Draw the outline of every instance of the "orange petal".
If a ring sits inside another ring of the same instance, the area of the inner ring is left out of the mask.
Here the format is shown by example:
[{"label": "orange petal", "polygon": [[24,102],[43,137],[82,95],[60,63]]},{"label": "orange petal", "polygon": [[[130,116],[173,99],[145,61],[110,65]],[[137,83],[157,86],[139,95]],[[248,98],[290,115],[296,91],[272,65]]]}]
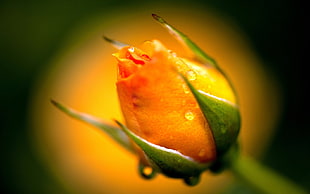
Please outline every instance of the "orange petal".
[{"label": "orange petal", "polygon": [[211,131],[195,99],[192,94],[186,91],[183,81],[173,69],[176,65],[176,60],[179,60],[178,67],[188,71],[189,67],[170,53],[157,41],[153,41],[153,53],[150,61],[146,61],[145,65],[129,77],[121,79],[117,82],[117,89],[122,110],[126,121],[127,127],[137,135],[155,144],[168,148],[176,150],[187,156],[191,157],[200,162],[208,162],[214,160],[216,156],[215,146]]}]

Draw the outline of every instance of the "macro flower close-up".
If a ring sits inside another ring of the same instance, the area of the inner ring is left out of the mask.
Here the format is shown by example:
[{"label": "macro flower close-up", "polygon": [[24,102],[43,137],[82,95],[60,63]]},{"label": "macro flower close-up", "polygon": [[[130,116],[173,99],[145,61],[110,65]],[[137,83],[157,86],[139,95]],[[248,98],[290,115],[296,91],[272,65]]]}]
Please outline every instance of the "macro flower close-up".
[{"label": "macro flower close-up", "polygon": [[[235,89],[215,60],[202,50],[184,34],[169,24],[162,17],[152,13],[153,18],[165,28],[187,49],[189,58],[180,56],[175,52],[167,48],[158,40],[145,41],[141,46],[132,46],[103,36],[104,39],[119,50],[113,54],[117,61],[117,75],[116,88],[121,111],[123,115],[125,124],[115,119],[113,125],[102,120],[84,113],[79,112],[51,99],[52,104],[65,113],[74,118],[92,125],[102,130],[128,150],[138,156],[138,168],[141,176],[146,179],[153,179],[158,172],[170,178],[181,178],[188,186],[194,186],[199,183],[201,174],[208,170],[216,174],[228,169],[232,171],[234,175],[247,182],[259,191],[269,193],[287,191],[295,193],[304,193],[303,189],[264,167],[254,160],[240,155],[238,138],[241,122],[239,107]],[[265,180],[272,181],[273,188],[269,187]]]},{"label": "macro flower close-up", "polygon": [[304,42],[296,13],[302,13],[296,4],[289,0],[264,2],[259,0],[248,2],[214,1],[199,0],[195,1],[172,0],[158,1],[90,0],[70,1],[35,1],[5,0],[0,3],[0,18],[3,29],[0,36],[1,58],[1,124],[1,193],[36,193],[91,194],[96,193],[137,194],[141,193],[162,194],[200,194],[211,193],[226,194],[261,193],[280,194],[287,193],[298,194],[309,193],[308,150],[309,131],[303,110],[307,101],[303,96],[306,74],[301,58],[302,49],[298,44]]},{"label": "macro flower close-up", "polygon": [[[52,103],[61,110],[73,117],[89,123],[102,129],[131,151],[135,152],[139,157],[139,167],[141,175],[146,178],[152,178],[158,171],[169,177],[183,178],[187,185],[196,185],[199,181],[200,174],[217,163],[236,142],[240,127],[240,119],[236,96],[230,83],[221,71],[214,60],[205,53],[182,33],[175,29],[158,16],[153,14],[154,18],[162,24],[193,52],[193,59],[180,58],[174,51],[167,49],[159,40],[145,41],[140,47],[127,46],[123,43],[104,37],[109,42],[120,50],[114,55],[118,62],[118,72],[116,85],[121,109],[125,120],[126,126],[116,121],[120,128],[116,128],[105,123],[101,123],[96,118],[91,118],[66,107],[53,100]],[[149,172],[144,170],[149,167]]]}]

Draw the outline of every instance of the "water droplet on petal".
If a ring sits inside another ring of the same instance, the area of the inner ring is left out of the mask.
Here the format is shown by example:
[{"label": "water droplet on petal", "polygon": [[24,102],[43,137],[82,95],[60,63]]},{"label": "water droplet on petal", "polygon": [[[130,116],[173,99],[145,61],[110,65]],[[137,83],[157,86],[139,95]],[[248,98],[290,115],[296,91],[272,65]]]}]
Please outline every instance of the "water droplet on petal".
[{"label": "water droplet on petal", "polygon": [[135,49],[134,47],[130,47],[129,49],[128,47],[128,51],[132,53],[136,50]]},{"label": "water droplet on petal", "polygon": [[195,117],[194,113],[190,111],[186,111],[188,112],[185,112],[185,118],[188,120],[193,120]]},{"label": "water droplet on petal", "polygon": [[178,56],[177,55],[174,51],[170,50],[167,51],[174,57]]},{"label": "water droplet on petal", "polygon": [[190,186],[194,186],[198,184],[200,180],[200,178],[198,174],[197,176],[195,176],[184,178],[184,182],[188,185]]},{"label": "water droplet on petal", "polygon": [[146,179],[151,179],[155,177],[156,173],[156,172],[153,168],[149,166],[145,166],[145,165],[140,163],[139,166],[139,172],[142,177]]},{"label": "water droplet on petal", "polygon": [[141,106],[141,100],[136,96],[132,96],[132,104],[134,107],[138,107]]},{"label": "water droplet on petal", "polygon": [[188,71],[187,71],[186,75],[189,81],[190,79],[192,81],[197,79],[197,75],[196,72],[195,72],[192,70]]},{"label": "water droplet on petal", "polygon": [[198,154],[198,156],[202,157],[206,154],[206,150],[205,149],[201,149]]},{"label": "water droplet on petal", "polygon": [[190,93],[190,91],[186,83],[185,83],[182,85],[184,93],[186,94]]}]

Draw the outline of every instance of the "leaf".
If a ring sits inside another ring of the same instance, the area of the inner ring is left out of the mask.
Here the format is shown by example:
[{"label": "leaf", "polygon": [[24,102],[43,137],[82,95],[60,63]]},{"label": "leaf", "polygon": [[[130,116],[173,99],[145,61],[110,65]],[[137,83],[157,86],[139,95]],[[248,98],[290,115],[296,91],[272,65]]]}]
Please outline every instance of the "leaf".
[{"label": "leaf", "polygon": [[216,145],[218,155],[224,154],[237,139],[240,127],[240,116],[239,109],[236,105],[231,103],[226,100],[217,97],[196,89],[194,87],[184,75],[180,74],[193,94],[199,105],[205,117],[209,124],[213,134]]},{"label": "leaf", "polygon": [[[156,170],[170,177],[177,178],[184,178],[185,180],[198,178],[200,174],[211,165],[207,163],[199,163],[195,161],[191,158],[183,155],[177,151],[153,144],[142,138],[136,135],[127,128],[122,124],[116,120],[117,123],[130,138],[142,149],[152,165]],[[197,181],[192,183],[198,183]]]},{"label": "leaf", "polygon": [[75,110],[71,108],[69,108],[51,99],[51,103],[60,110],[65,113],[69,116],[76,119],[84,122],[96,127],[100,129],[110,136],[113,139],[119,143],[128,150],[132,152],[135,152],[132,144],[130,140],[126,134],[125,135],[124,131],[117,127],[110,125],[95,117],[88,114],[82,113]]},{"label": "leaf", "polygon": [[190,39],[183,33],[175,28],[169,24],[162,18],[159,16],[155,14],[152,14],[153,18],[157,21],[165,28],[178,40],[182,43],[194,53],[197,59],[203,63],[207,63],[212,66],[216,68],[220,71],[222,72],[214,59],[208,55],[199,47]]}]

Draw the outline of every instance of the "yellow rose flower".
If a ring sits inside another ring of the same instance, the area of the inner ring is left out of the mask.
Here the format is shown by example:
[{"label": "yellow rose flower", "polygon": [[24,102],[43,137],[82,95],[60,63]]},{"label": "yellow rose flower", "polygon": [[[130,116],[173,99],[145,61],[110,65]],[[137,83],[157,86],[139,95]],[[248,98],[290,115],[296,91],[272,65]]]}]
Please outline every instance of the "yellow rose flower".
[{"label": "yellow rose flower", "polygon": [[118,75],[117,88],[121,108],[128,128],[138,136],[150,142],[163,147],[174,150],[199,162],[204,163],[216,160],[216,147],[210,126],[202,113],[196,100],[184,81],[174,69],[184,73],[193,84],[202,91],[234,103],[236,101],[232,91],[226,80],[215,68],[203,66],[193,61],[183,59],[176,56],[176,54],[168,50],[159,41],[155,40],[146,42],[139,48],[128,46],[121,49],[118,53],[114,54],[118,61],[118,65],[119,71]]},{"label": "yellow rose flower", "polygon": [[[225,157],[230,149],[236,142],[240,127],[240,116],[235,93],[230,83],[215,62],[183,34],[169,25],[160,17],[153,15],[153,17],[163,25],[195,54],[196,59],[178,57],[173,51],[169,50],[158,40],[146,41],[139,47],[128,46],[122,43],[106,38],[104,38],[120,49],[114,55],[118,61],[118,76],[116,85],[120,104],[126,124],[116,121],[119,127],[110,125],[95,118],[66,107],[56,102],[52,101],[58,108],[73,117],[91,124],[101,129],[126,148],[141,157],[139,167],[141,175],[146,178],[152,178],[155,173],[159,172],[170,177],[181,178],[189,185],[197,184],[201,173],[208,169],[215,172],[225,166]],[[149,167],[153,170],[148,173],[144,172],[145,167]]]}]

